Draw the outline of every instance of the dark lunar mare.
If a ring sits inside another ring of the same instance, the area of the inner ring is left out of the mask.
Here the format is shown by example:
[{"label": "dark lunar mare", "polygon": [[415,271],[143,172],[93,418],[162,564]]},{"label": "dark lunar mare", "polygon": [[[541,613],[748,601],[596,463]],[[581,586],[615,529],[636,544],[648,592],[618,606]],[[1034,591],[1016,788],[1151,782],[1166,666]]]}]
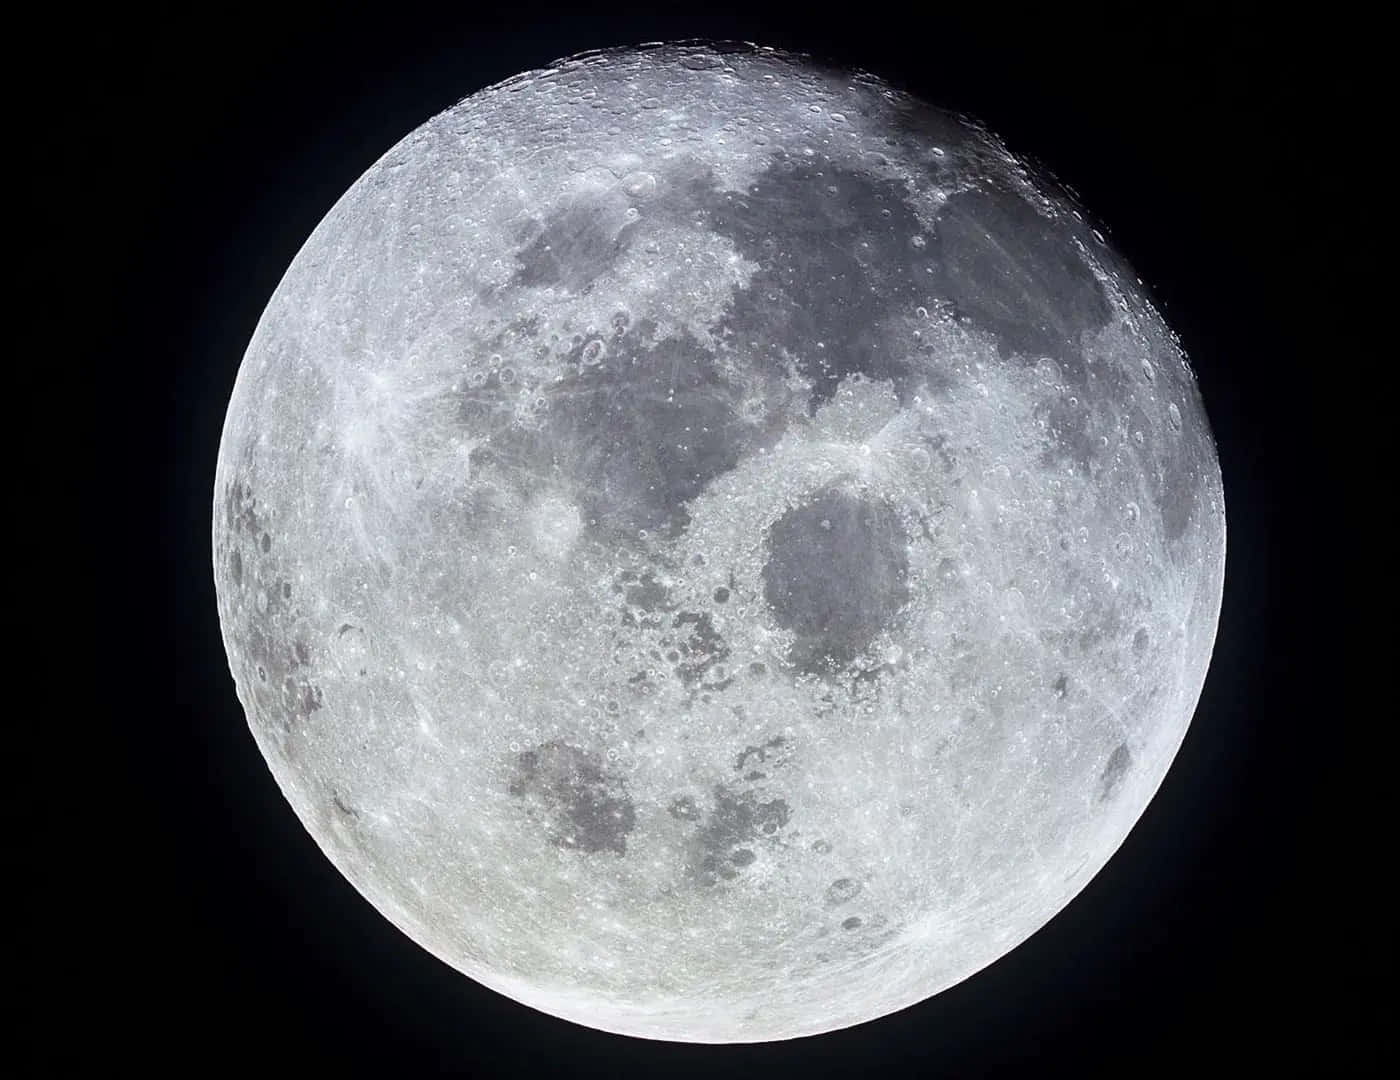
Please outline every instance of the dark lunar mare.
[{"label": "dark lunar mare", "polygon": [[277,722],[284,733],[309,721],[324,705],[323,689],[316,678],[311,647],[297,632],[292,585],[273,537],[273,513],[255,493],[250,482],[235,479],[224,493],[221,509],[226,526],[222,545],[233,595],[240,599],[239,613],[228,625],[239,646],[231,655],[242,659],[246,666],[245,680],[260,704],[254,715]]},{"label": "dark lunar mare", "polygon": [[[726,638],[716,629],[712,615],[708,611],[684,609],[673,599],[668,589],[649,571],[623,570],[614,583],[613,590],[621,593],[625,602],[619,611],[618,622],[623,631],[648,636],[649,649],[670,664],[673,672],[682,683],[693,689],[720,690],[732,683],[732,677],[711,681],[714,671],[729,657],[731,650]],[[636,674],[639,681],[647,677],[644,671]]]},{"label": "dark lunar mare", "polygon": [[791,812],[788,802],[781,798],[766,798],[755,790],[738,790],[717,784],[712,791],[712,805],[691,841],[689,871],[692,879],[702,886],[714,885],[720,880],[731,880],[758,858],[753,849],[757,842],[773,836],[788,824]]},{"label": "dark lunar mare", "polygon": [[1109,799],[1132,764],[1132,756],[1125,742],[1118,745],[1109,757],[1101,776],[1100,800]]},{"label": "dark lunar mare", "polygon": [[909,600],[907,538],[902,523],[891,505],[830,487],[805,504],[789,510],[770,528],[767,538],[768,557],[762,571],[765,598],[779,624],[797,635],[788,657],[801,671],[822,672],[851,663]]},{"label": "dark lunar mare", "polygon": [[549,818],[549,838],[553,844],[591,854],[607,850],[623,856],[626,852],[626,836],[636,828],[636,812],[624,779],[605,770],[601,756],[556,739],[517,755],[515,774],[509,786],[510,795],[531,800],[545,810]]},{"label": "dark lunar mare", "polygon": [[[549,285],[575,294],[589,293],[631,247],[645,240],[652,222],[701,229],[725,238],[757,270],[735,293],[710,334],[763,380],[769,416],[780,415],[789,393],[782,381],[788,357],[811,382],[808,410],[831,398],[842,381],[855,374],[889,382],[905,404],[922,385],[938,385],[938,374],[917,358],[910,322],[917,307],[945,304],[955,316],[994,336],[1004,355],[1058,358],[1076,380],[1082,378],[1081,334],[1105,326],[1112,312],[1105,294],[1061,226],[1038,216],[1019,194],[992,188],[950,196],[931,235],[920,222],[901,183],[846,167],[821,155],[801,156],[778,150],[745,191],[724,190],[710,167],[691,159],[667,165],[641,217],[616,227],[616,191],[573,202],[523,228],[511,285],[488,290],[490,302],[500,304],[524,287]],[[782,433],[740,416],[740,390],[724,377],[716,355],[688,332],[658,338],[656,322],[619,312],[610,327],[576,335],[562,357],[567,377],[544,390],[549,410],[539,427],[517,426],[501,403],[517,391],[492,379],[463,395],[463,422],[475,433],[491,436],[475,455],[518,470],[522,485],[536,484],[541,474],[558,476],[577,491],[591,533],[626,542],[643,530],[680,534],[688,524],[687,503],[740,460]],[[537,316],[521,322],[524,334],[536,334]]]},{"label": "dark lunar mare", "polygon": [[1082,334],[1105,328],[1113,312],[1105,290],[1073,245],[1062,223],[1045,218],[1019,194],[989,186],[951,195],[939,211],[938,223],[928,243],[931,286],[936,297],[952,305],[953,313],[994,337],[999,353],[1006,358],[1019,356],[1033,362],[1044,355],[1056,359],[1073,383],[1083,385]]},{"label": "dark lunar mare", "polygon": [[584,366],[585,352],[599,339],[580,339],[565,359],[576,371],[547,388],[548,414],[541,428],[496,423],[502,391],[492,381],[464,396],[463,415],[469,429],[492,431],[490,442],[473,452],[473,465],[493,463],[518,476],[522,491],[536,490],[540,474],[557,477],[576,493],[588,534],[612,542],[635,543],[641,529],[676,536],[690,523],[685,504],[771,434],[738,416],[739,393],[716,370],[713,354],[688,335],[656,339],[655,324],[647,320],[608,340],[597,367]]}]

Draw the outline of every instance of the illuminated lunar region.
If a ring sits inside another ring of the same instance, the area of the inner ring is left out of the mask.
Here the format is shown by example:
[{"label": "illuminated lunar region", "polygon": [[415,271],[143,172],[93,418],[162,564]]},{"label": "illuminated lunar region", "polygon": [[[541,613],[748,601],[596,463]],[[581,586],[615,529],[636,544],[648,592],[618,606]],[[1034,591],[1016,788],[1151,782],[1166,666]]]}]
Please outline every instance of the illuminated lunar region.
[{"label": "illuminated lunar region", "polygon": [[1065,906],[1117,849],[1165,776],[1201,693],[1221,601],[1226,530],[1217,457],[1192,371],[1134,274],[1070,204],[981,127],[913,100],[878,81],[760,48],[675,45],[584,55],[481,91],[426,123],[387,153],[336,204],[296,257],[258,323],[231,396],[218,461],[212,530],[220,620],[238,696],[277,783],[329,859],[382,914],[424,948],[473,979],[537,1010],[611,1032],[694,1042],[770,1041],[854,1025],[937,994],[1005,954]]}]

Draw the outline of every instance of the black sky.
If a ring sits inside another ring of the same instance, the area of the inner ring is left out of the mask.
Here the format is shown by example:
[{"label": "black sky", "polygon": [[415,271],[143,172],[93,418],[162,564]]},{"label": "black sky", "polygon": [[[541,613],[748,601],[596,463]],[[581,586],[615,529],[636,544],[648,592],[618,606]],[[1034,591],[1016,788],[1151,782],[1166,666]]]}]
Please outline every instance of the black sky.
[{"label": "black sky", "polygon": [[[1379,1056],[1379,1012],[1362,958],[1379,947],[1347,901],[1365,854],[1343,821],[1372,814],[1344,781],[1359,746],[1345,697],[1323,685],[1339,635],[1310,533],[1333,465],[1318,446],[1335,425],[1307,373],[1320,362],[1296,330],[1333,227],[1305,209],[1323,163],[1316,145],[1347,65],[1323,50],[1317,26],[1148,14],[1022,20],[1010,8],[938,19],[887,8],[740,15],[566,14],[510,5],[488,15],[391,5],[360,13],[326,6],[168,18],[111,13],[52,37],[55,91],[24,106],[48,123],[39,151],[92,208],[84,242],[105,265],[81,319],[100,341],[91,364],[103,466],[75,478],[97,519],[104,609],[122,613],[101,635],[117,652],[94,715],[99,779],[73,820],[37,810],[77,882],[36,902],[62,925],[62,949],[40,949],[27,1049],[42,1066],[79,1060],[153,1068],[297,1069],[314,1075],[981,1076],[1136,1074],[1161,1068],[1272,1075],[1289,1066],[1359,1070]],[[218,638],[208,543],[213,468],[227,396],[254,325],[287,265],[328,208],[374,160],[417,125],[475,89],[581,49],[685,37],[734,38],[805,50],[871,70],[936,103],[970,112],[1075,189],[1145,281],[1195,365],[1225,471],[1230,557],[1219,643],[1195,723],[1166,782],[1118,856],[1059,917],[1001,962],[931,1001],[853,1030],[791,1043],[709,1049],[624,1039],[559,1022],[483,990],[430,957],[376,914],[324,859],[280,796],[246,728]]]}]

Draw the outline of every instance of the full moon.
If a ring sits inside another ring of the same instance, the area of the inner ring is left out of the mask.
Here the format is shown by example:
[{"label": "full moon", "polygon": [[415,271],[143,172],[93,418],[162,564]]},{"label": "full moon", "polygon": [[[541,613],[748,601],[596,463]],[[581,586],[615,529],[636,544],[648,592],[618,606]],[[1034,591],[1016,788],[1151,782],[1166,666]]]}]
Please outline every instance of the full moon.
[{"label": "full moon", "polygon": [[1133,272],[1070,198],[977,122],[935,109],[871,77],[756,46],[672,44],[581,55],[478,92],[411,132],[357,180],[308,238],[270,299],[243,358],[222,431],[213,498],[213,561],[223,642],[253,736],[297,817],[356,890],[411,939],[468,977],[534,1009],[612,1033],[691,1042],[755,1042],[829,1032],[937,995],[1007,953],[1063,909],[1117,850],[1164,778],[1202,692],[1221,604],[1226,528],[1215,443],[1185,353]]}]

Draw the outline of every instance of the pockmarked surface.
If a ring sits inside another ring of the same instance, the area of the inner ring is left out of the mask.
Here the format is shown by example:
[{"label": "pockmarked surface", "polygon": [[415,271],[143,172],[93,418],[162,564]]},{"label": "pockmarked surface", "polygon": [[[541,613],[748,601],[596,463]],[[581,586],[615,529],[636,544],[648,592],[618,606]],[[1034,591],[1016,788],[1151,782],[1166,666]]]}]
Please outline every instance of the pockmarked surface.
[{"label": "pockmarked surface", "polygon": [[1041,928],[1111,857],[1163,779],[1195,709],[1216,633],[1226,544],[1221,479],[1205,413],[1184,354],[1131,271],[1068,201],[978,125],[928,107],[863,74],[831,71],[767,49],[676,45],[582,56],[482,91],[431,120],[386,154],[334,207],[295,259],[256,328],[230,402],[218,461],[212,534],[220,619],[237,692],[276,781],[325,854],[386,917],[433,954],[481,983],[545,1012],[616,1033],[705,1042],[770,1040],[832,1030],[895,1011],[959,982]]}]

